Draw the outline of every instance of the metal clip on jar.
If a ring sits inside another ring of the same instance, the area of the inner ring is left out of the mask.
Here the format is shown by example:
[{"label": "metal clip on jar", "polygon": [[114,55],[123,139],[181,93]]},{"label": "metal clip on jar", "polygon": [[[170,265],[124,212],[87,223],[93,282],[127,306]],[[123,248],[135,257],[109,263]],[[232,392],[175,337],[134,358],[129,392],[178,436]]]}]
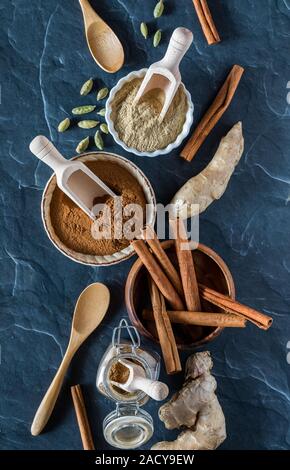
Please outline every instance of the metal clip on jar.
[{"label": "metal clip on jar", "polygon": [[[108,398],[116,403],[116,409],[112,412],[104,419],[103,426],[104,437],[109,444],[120,449],[134,449],[144,444],[152,437],[154,429],[152,417],[145,411],[139,408],[149,400],[148,394],[140,390],[132,392],[127,392],[112,384],[110,378],[120,360],[126,359],[139,365],[144,369],[146,378],[153,380],[158,380],[160,369],[160,356],[156,353],[143,350],[140,346],[140,337],[135,327],[129,326],[126,320],[122,319],[117,327],[113,330],[112,343],[106,351],[100,363],[97,374],[96,384],[99,391]],[[129,339],[123,340],[122,337],[125,332]]]}]

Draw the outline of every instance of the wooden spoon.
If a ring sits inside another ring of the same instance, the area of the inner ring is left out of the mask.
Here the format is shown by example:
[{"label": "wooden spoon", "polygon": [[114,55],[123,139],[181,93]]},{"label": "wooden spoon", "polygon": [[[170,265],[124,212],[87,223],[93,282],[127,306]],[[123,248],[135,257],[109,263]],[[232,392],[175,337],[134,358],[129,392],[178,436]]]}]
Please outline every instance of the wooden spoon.
[{"label": "wooden spoon", "polygon": [[71,331],[71,334],[67,350],[60,366],[35,415],[31,428],[31,434],[35,436],[41,433],[48,421],[50,417],[62,386],[65,374],[75,353],[91,333],[96,329],[103,319],[108,309],[110,298],[110,294],[108,288],[104,285],[99,283],[95,283],[90,285],[83,291],[79,297],[75,308]]},{"label": "wooden spoon", "polygon": [[116,35],[108,25],[97,14],[91,6],[88,0],[79,0],[83,13],[85,25],[86,36],[89,49],[96,63],[105,71],[111,73],[117,72],[123,65],[124,61],[124,51],[121,43]]}]

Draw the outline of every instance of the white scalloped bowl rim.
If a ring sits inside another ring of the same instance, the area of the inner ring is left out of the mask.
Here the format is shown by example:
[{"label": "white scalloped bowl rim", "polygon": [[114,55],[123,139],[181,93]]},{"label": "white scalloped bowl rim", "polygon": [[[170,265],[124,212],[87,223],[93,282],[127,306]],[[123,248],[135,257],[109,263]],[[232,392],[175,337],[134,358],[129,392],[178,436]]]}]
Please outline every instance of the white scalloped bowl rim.
[{"label": "white scalloped bowl rim", "polygon": [[193,122],[193,118],[194,106],[190,94],[183,83],[181,85],[183,86],[188,102],[188,108],[185,121],[181,132],[176,139],[176,140],[163,149],[160,149],[153,152],[142,152],[132,147],[128,147],[119,137],[118,133],[115,129],[113,120],[111,119],[112,107],[112,102],[117,92],[123,87],[125,83],[129,82],[136,78],[140,78],[144,77],[148,69],[145,68],[138,71],[133,71],[118,81],[116,85],[112,89],[106,103],[106,112],[105,116],[108,128],[116,143],[122,147],[126,151],[134,154],[138,156],[154,157],[167,154],[176,148],[180,146],[189,133]]},{"label": "white scalloped bowl rim", "polygon": [[[80,264],[97,267],[114,265],[126,260],[133,256],[135,252],[131,245],[111,255],[88,255],[74,251],[66,246],[59,238],[56,234],[50,218],[50,206],[54,190],[56,186],[56,180],[54,172],[49,179],[44,189],[41,202],[41,215],[44,228],[48,237],[57,250],[71,260]],[[147,213],[148,217],[147,223],[154,227],[156,216],[156,197],[152,186],[149,180],[140,168],[135,164],[129,160],[117,154],[103,151],[89,152],[71,158],[71,160],[79,160],[83,162],[96,160],[109,161],[116,163],[125,168],[136,178],[143,190],[148,205],[150,209]]]}]

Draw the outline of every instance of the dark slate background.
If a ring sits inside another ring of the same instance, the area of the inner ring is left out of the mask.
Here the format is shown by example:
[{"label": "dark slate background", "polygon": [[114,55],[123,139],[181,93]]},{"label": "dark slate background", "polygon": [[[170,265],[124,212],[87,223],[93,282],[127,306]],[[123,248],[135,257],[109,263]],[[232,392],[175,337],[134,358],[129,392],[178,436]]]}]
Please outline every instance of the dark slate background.
[{"label": "dark slate background", "polygon": [[[211,158],[221,137],[239,120],[243,121],[246,146],[244,155],[223,198],[214,204],[202,215],[200,240],[214,249],[225,259],[234,276],[239,299],[275,317],[271,331],[264,332],[250,325],[245,331],[226,331],[209,347],[214,359],[214,372],[218,382],[218,394],[226,417],[228,436],[222,449],[290,449],[290,417],[289,388],[290,366],[287,362],[287,344],[290,339],[289,314],[290,255],[289,244],[290,158],[289,105],[287,101],[287,85],[290,80],[290,0],[208,0],[224,42],[208,48],[200,28],[191,0],[166,0],[166,14],[156,22],[151,15],[156,0],[91,0],[97,10],[119,35],[126,52],[126,66],[115,75],[108,75],[98,68],[90,56],[85,42],[81,12],[77,0],[1,0],[0,57],[1,85],[0,127],[1,143],[1,249],[0,342],[1,346],[0,387],[0,449],[81,449],[81,444],[69,392],[69,384],[83,383],[97,448],[108,449],[102,435],[102,420],[114,405],[98,394],[95,385],[96,370],[103,352],[110,340],[113,328],[121,316],[126,316],[124,301],[124,285],[132,260],[111,268],[90,268],[73,263],[54,249],[43,229],[40,216],[41,194],[51,171],[29,154],[28,145],[33,136],[41,133],[49,136],[66,156],[74,156],[77,143],[85,133],[76,127],[61,135],[56,132],[57,123],[75,106],[83,102],[79,96],[80,85],[92,75],[98,89],[105,84],[111,88],[121,76],[141,68],[160,58],[174,28],[181,25],[192,29],[195,36],[194,43],[182,64],[183,81],[191,93],[195,107],[195,125],[202,115],[234,63],[244,66],[246,71],[233,103],[192,163],[181,162],[177,151],[170,155],[154,159],[140,158],[127,154],[114,144],[111,137],[106,138],[106,149],[133,159],[152,181],[159,202],[167,203],[182,184],[202,169]],[[45,433],[36,438],[31,437],[29,429],[35,412],[60,362],[68,340],[71,319],[76,299],[84,287],[95,281],[105,282],[113,293],[110,311],[102,325],[80,350],[69,371],[67,381]],[[140,21],[147,21],[152,32],[159,27],[164,31],[162,44],[155,51],[151,38],[145,41],[139,33]],[[145,407],[154,415],[156,433],[146,449],[159,439],[174,439],[175,433],[165,431],[157,416],[158,405],[152,402]],[[173,391],[183,382],[181,375],[167,380]],[[95,94],[83,101],[95,103]]]}]

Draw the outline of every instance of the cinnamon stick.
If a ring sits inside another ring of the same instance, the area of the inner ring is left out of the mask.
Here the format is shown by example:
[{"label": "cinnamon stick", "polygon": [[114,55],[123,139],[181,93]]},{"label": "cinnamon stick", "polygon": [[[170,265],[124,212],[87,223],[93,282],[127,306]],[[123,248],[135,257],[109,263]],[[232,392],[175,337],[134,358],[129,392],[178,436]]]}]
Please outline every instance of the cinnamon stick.
[{"label": "cinnamon stick", "polygon": [[84,400],[80,384],[71,387],[71,392],[75,410],[78,424],[83,445],[84,450],[95,450],[90,427],[85,406]]},{"label": "cinnamon stick", "polygon": [[166,309],[164,297],[163,297],[155,283],[149,275],[148,277],[149,289],[153,311],[153,315],[155,322],[166,370],[167,374],[174,374],[180,372],[182,369],[174,335],[172,328]]},{"label": "cinnamon stick", "polygon": [[151,226],[146,226],[142,231],[142,235],[148,244],[164,271],[170,281],[180,296],[183,297],[183,289],[179,274],[178,273],[162,246],[154,230]]},{"label": "cinnamon stick", "polygon": [[183,303],[180,297],[171,283],[155,259],[153,255],[148,248],[143,240],[135,240],[131,242],[131,243],[135,251],[147,269],[160,291],[172,306],[174,310],[183,310],[184,308]]},{"label": "cinnamon stick", "polygon": [[199,284],[200,293],[203,299],[211,303],[216,306],[225,310],[230,313],[240,316],[253,323],[260,328],[265,330],[269,329],[272,324],[273,320],[272,318],[234,300],[229,297],[215,291],[201,284]]},{"label": "cinnamon stick", "polygon": [[184,148],[181,153],[181,157],[188,161],[191,161],[209,134],[230,105],[244,71],[242,67],[238,65],[234,65],[226,80],[221,88],[212,104],[203,117],[197,126],[192,136]]},{"label": "cinnamon stick", "polygon": [[185,301],[188,311],[201,311],[201,306],[200,302],[198,285],[196,275],[191,249],[188,246],[188,240],[183,220],[179,219],[171,219],[170,223],[175,239],[175,244],[178,261],[183,288]]},{"label": "cinnamon stick", "polygon": [[211,45],[220,42],[221,40],[215,25],[210,11],[206,0],[192,0],[198,17],[204,34],[206,38],[209,45]]},{"label": "cinnamon stick", "polygon": [[[244,328],[246,325],[246,319],[239,316],[227,313],[200,312],[182,311],[167,311],[168,316],[170,321],[173,323],[188,325],[195,325],[215,327],[225,327]],[[142,313],[143,318],[150,321],[154,320],[153,312],[145,308]]]}]

